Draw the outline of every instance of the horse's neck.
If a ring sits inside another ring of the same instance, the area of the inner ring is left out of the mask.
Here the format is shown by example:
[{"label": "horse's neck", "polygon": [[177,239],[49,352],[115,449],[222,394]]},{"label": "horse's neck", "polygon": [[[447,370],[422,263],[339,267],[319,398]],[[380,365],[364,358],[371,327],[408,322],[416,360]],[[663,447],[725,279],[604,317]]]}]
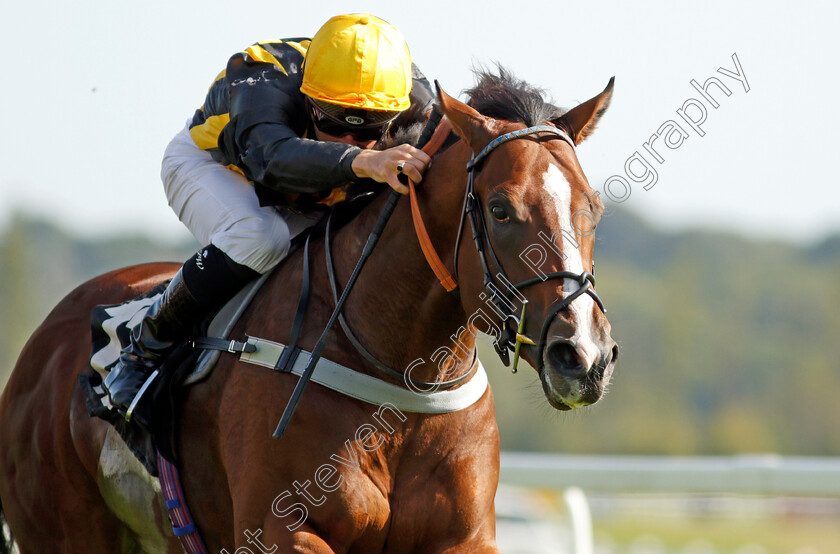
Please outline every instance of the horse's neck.
[{"label": "horse's neck", "polygon": [[[475,344],[474,336],[465,331],[467,319],[458,296],[447,292],[436,278],[423,255],[412,222],[408,197],[402,198],[349,298],[344,311],[351,329],[379,360],[401,371],[414,364],[411,377],[417,379],[435,379],[438,362],[450,356],[467,362],[457,373],[467,370]],[[458,158],[459,162],[446,164],[444,160],[436,160],[419,189],[421,211],[432,239],[447,266],[451,266],[463,195],[464,183],[458,178],[442,178],[467,158],[455,151],[447,158]],[[336,266],[340,275],[347,276],[360,255],[361,238],[371,229],[381,209],[381,202],[376,202],[335,237]],[[445,358],[446,348],[452,353]],[[426,365],[418,364],[416,360],[423,360]]]}]

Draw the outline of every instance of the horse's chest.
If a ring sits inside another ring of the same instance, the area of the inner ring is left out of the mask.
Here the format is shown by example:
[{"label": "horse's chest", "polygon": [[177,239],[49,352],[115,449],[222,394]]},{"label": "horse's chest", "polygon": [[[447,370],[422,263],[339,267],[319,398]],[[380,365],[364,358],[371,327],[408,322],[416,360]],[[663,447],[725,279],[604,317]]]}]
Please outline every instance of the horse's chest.
[{"label": "horse's chest", "polygon": [[[413,551],[428,538],[429,533],[447,535],[451,529],[470,530],[480,523],[487,512],[487,506],[492,504],[492,492],[488,495],[476,494],[477,490],[495,490],[495,485],[482,483],[487,474],[476,475],[476,464],[463,464],[463,456],[450,458],[413,457],[403,470],[394,471],[394,467],[363,470],[355,475],[346,474],[341,493],[335,497],[336,504],[324,520],[333,523],[349,515],[354,527],[353,551],[366,552],[387,550],[396,552]],[[490,470],[490,479],[495,476]]]}]

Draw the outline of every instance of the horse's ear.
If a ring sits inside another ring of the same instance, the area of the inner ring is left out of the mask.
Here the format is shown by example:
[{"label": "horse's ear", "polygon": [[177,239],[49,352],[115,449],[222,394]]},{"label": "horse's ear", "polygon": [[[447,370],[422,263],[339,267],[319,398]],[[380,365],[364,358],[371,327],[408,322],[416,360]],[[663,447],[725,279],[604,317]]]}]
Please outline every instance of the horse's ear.
[{"label": "horse's ear", "polygon": [[450,96],[443,91],[439,83],[435,80],[435,84],[442,112],[449,120],[456,134],[460,136],[476,153],[489,142],[492,136],[489,126],[489,119],[482,115],[471,107]]},{"label": "horse's ear", "polygon": [[560,117],[550,122],[566,130],[577,145],[587,138],[595,129],[599,120],[610,105],[614,82],[613,76],[606,87],[601,93],[572,109]]}]

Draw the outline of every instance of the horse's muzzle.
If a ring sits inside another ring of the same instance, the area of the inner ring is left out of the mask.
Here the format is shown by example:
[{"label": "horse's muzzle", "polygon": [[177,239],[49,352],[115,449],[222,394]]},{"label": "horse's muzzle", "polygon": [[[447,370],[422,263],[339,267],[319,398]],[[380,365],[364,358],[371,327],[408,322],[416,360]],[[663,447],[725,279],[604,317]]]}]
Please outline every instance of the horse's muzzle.
[{"label": "horse's muzzle", "polygon": [[600,399],[611,377],[618,354],[618,347],[611,338],[606,339],[607,344],[599,345],[591,344],[587,349],[568,338],[554,338],[547,343],[544,354],[544,367],[540,376],[546,398],[553,407],[560,410],[569,410],[592,404]]}]

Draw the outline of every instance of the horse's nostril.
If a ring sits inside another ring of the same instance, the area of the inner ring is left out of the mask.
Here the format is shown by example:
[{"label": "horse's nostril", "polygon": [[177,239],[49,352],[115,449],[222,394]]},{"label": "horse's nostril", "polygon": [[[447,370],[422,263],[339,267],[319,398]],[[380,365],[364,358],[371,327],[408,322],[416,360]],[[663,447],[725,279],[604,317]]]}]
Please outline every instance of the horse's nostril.
[{"label": "horse's nostril", "polygon": [[586,374],[587,369],[582,362],[574,346],[567,342],[563,341],[559,341],[549,345],[547,354],[549,367],[553,370],[558,372],[568,378],[578,378]]},{"label": "horse's nostril", "polygon": [[611,355],[607,362],[607,366],[611,362],[616,362],[617,359],[619,355],[619,349],[618,345],[614,345],[614,346],[611,350]]}]

